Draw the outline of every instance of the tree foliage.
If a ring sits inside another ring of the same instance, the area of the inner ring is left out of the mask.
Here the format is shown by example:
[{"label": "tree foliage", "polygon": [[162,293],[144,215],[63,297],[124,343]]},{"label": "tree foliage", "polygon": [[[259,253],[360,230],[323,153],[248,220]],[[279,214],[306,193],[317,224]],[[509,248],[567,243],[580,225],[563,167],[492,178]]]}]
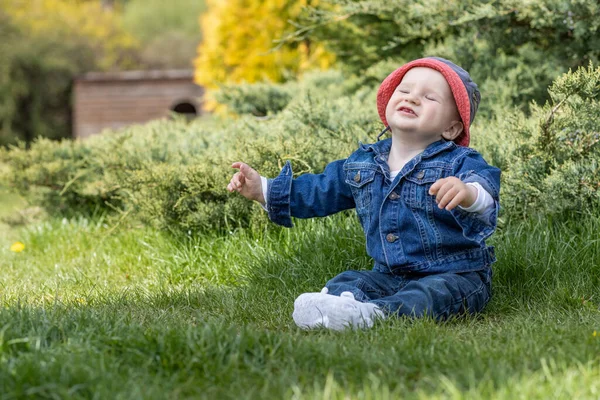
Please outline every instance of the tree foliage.
[{"label": "tree foliage", "polygon": [[198,17],[205,9],[204,1],[198,0],[175,0],[167,2],[163,0],[129,0],[122,5],[123,21],[123,27],[141,42],[140,55],[140,61],[145,68],[157,69],[162,68],[193,68],[193,61],[196,55],[196,49],[201,40],[201,31],[198,22]]},{"label": "tree foliage", "polygon": [[[400,62],[428,55],[437,55],[449,58],[466,68],[483,88],[487,96],[502,97],[495,100],[526,108],[532,99],[542,103],[547,99],[546,88],[555,77],[573,68],[600,61],[600,4],[594,0],[551,0],[522,2],[517,0],[475,0],[457,1],[435,0],[403,0],[399,1],[373,0],[329,0],[304,15],[302,25],[307,27],[303,35],[321,41],[335,55],[343,67],[357,73],[384,59],[395,59]],[[490,109],[484,103],[484,113]]]},{"label": "tree foliage", "polygon": [[98,1],[34,0],[30,1],[0,0],[0,108],[0,145],[12,144],[19,140],[29,142],[39,136],[57,139],[69,136],[71,123],[71,96],[72,80],[75,75],[94,69],[125,68],[136,65],[136,40],[120,27],[119,20],[114,12],[103,9]]},{"label": "tree foliage", "polygon": [[310,68],[327,68],[333,63],[333,57],[325,51],[319,43],[306,39],[290,41],[279,45],[277,41],[295,28],[289,21],[297,18],[310,0],[207,0],[208,10],[202,17],[200,22],[204,38],[198,49],[198,56],[195,63],[196,69],[196,82],[212,89],[221,83],[257,82],[266,80],[278,82],[287,80]]},{"label": "tree foliage", "polygon": [[103,8],[101,2],[94,0],[32,0],[28,1],[10,0],[0,0],[0,8],[8,15],[15,25],[22,29],[23,33],[33,41],[44,37],[55,39],[59,47],[61,41],[77,40],[93,49],[96,66],[102,70],[111,69],[129,68],[138,64],[134,52],[138,45],[137,40],[123,28],[120,15],[117,11]]}]

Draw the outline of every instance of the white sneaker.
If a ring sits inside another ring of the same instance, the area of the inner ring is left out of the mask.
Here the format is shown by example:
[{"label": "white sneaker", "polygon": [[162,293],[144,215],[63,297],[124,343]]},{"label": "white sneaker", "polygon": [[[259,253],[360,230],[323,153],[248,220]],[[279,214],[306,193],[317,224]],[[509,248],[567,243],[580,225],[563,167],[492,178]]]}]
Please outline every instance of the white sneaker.
[{"label": "white sneaker", "polygon": [[294,305],[293,319],[298,326],[303,329],[313,329],[322,327],[338,331],[344,330],[349,327],[356,328],[372,328],[375,318],[384,318],[383,312],[375,305],[371,303],[363,303],[356,300],[351,292],[343,292],[340,296],[328,295],[328,288],[323,288],[320,293],[306,293],[302,294],[295,300]]}]

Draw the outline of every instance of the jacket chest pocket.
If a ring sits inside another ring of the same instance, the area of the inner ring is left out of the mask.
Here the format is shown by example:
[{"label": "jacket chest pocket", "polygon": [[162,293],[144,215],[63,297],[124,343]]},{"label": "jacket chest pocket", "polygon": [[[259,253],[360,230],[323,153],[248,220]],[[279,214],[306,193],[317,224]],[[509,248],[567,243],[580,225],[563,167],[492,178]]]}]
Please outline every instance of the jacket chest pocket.
[{"label": "jacket chest pocket", "polygon": [[372,183],[375,177],[375,170],[359,169],[350,169],[346,171],[345,182],[350,186],[356,205],[356,207],[359,212],[369,207],[372,200]]},{"label": "jacket chest pocket", "polygon": [[409,173],[405,178],[405,181],[403,185],[402,195],[405,202],[412,208],[426,208],[427,202],[433,200],[434,196],[429,195],[429,190],[434,182],[441,178],[441,170],[429,168],[421,169],[417,168]]}]

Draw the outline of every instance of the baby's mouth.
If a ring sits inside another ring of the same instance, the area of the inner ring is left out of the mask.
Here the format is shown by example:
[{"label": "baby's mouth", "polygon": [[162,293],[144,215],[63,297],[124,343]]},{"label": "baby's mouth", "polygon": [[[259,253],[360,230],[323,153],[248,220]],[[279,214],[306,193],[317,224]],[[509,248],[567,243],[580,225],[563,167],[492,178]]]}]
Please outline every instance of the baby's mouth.
[{"label": "baby's mouth", "polygon": [[397,111],[403,113],[411,115],[417,116],[417,115],[413,110],[408,107],[403,106],[403,107],[398,108]]}]

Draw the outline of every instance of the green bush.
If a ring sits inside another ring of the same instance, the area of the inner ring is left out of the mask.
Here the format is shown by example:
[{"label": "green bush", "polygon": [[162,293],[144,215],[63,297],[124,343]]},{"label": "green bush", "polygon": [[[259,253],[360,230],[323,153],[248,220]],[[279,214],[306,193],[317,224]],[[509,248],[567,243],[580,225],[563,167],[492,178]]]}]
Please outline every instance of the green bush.
[{"label": "green bush", "polygon": [[[214,92],[215,99],[221,104],[226,105],[229,110],[237,114],[247,114],[262,117],[280,112],[295,100],[300,102],[307,96],[332,99],[355,92],[359,89],[352,85],[353,80],[348,80],[340,71],[331,70],[305,73],[299,81],[291,81],[281,84],[264,83],[223,85],[220,89]],[[365,84],[365,79],[360,81]],[[373,82],[368,82],[373,86]]]},{"label": "green bush", "polygon": [[522,113],[517,111],[503,120],[498,120],[488,126],[482,139],[482,152],[494,163],[503,169],[502,205],[509,215],[525,216],[541,213],[572,218],[596,210],[600,204],[600,103],[600,68],[591,65],[587,68],[580,68],[558,78],[548,90],[551,100],[543,106],[532,104],[532,115],[528,118]]},{"label": "green bush", "polygon": [[[328,0],[306,10],[304,17],[298,24],[297,36],[291,36],[290,40],[308,37],[325,44],[326,48],[335,54],[342,68],[360,75],[368,68],[384,60],[408,60],[436,54],[451,59],[468,70],[484,90],[484,99],[511,106],[527,108],[532,99],[541,104],[548,99],[546,89],[557,75],[591,62],[599,63],[600,34],[599,6],[597,0],[537,0],[522,2],[511,0],[473,0],[457,1],[435,0],[394,1],[380,0]],[[494,107],[482,103],[482,114],[489,116]]]},{"label": "green bush", "polygon": [[235,161],[246,161],[266,177],[275,177],[286,160],[292,160],[295,174],[321,171],[328,161],[346,156],[357,144],[358,140],[373,140],[377,127],[373,94],[326,98],[322,82],[329,81],[332,75],[327,73],[320,79],[313,77],[311,82],[320,82],[321,88],[306,88],[279,115],[269,119],[259,119],[248,115],[233,119],[205,118],[188,124],[184,119],[155,121],[144,126],[133,126],[118,132],[106,132],[83,141],[54,142],[42,139],[34,142],[29,150],[22,146],[0,151],[0,161],[9,164],[9,170],[3,172],[0,181],[27,195],[35,205],[40,205],[52,213],[71,215],[80,213],[107,212],[134,217],[159,228],[186,232],[214,230],[223,231],[265,222],[265,215],[250,212],[255,206],[238,195],[227,192],[225,188],[234,171],[229,166]]},{"label": "green bush", "polygon": [[23,141],[29,143],[39,137],[58,139],[71,137],[72,112],[71,103],[73,79],[86,71],[131,68],[137,66],[137,45],[134,39],[120,27],[117,14],[105,11],[100,15],[93,14],[101,9],[100,4],[91,2],[65,2],[60,6],[55,2],[20,2],[0,0],[0,88],[0,147]]},{"label": "green bush", "polygon": [[[1,171],[0,183],[18,189],[51,213],[70,214],[77,213],[110,212],[119,217],[133,217],[158,228],[182,232],[216,231],[226,232],[239,227],[251,226],[262,227],[266,224],[266,216],[257,205],[224,190],[234,170],[229,167],[235,161],[245,161],[267,177],[275,177],[286,161],[292,161],[295,175],[321,172],[327,163],[348,156],[357,146],[358,141],[373,142],[382,126],[375,111],[376,86],[360,86],[353,78],[344,82],[332,72],[297,83],[295,97],[278,113],[267,119],[246,115],[233,119],[205,118],[189,123],[183,119],[155,121],[144,126],[132,126],[120,132],[107,132],[84,141],[37,141],[28,150],[21,146],[0,152],[0,161],[10,166]],[[548,90],[552,100],[543,106],[532,104],[530,118],[520,109],[497,103],[490,119],[478,118],[473,127],[472,146],[480,151],[490,163],[502,168],[502,206],[507,217],[526,217],[539,212],[573,216],[574,211],[589,211],[598,206],[600,174],[598,143],[600,139],[600,70],[591,66],[560,76]],[[374,68],[371,75],[383,74]]]},{"label": "green bush", "polygon": [[251,84],[225,85],[214,93],[215,99],[221,104],[228,106],[229,110],[237,114],[248,114],[261,117],[280,112],[287,106],[292,97],[292,90],[287,85],[274,85],[266,83]]}]

